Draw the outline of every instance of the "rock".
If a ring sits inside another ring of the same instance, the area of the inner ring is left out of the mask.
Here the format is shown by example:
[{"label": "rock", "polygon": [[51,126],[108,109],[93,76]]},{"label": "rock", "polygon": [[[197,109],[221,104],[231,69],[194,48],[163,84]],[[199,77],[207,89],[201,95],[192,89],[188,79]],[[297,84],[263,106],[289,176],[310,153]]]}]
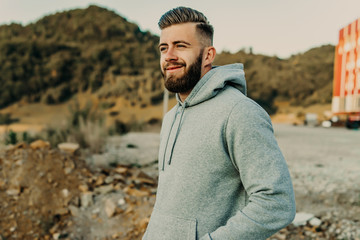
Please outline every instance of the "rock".
[{"label": "rock", "polygon": [[92,214],[99,214],[100,213],[100,209],[98,208],[96,208],[92,210]]},{"label": "rock", "polygon": [[116,210],[116,205],[109,199],[108,198],[105,202],[105,212],[109,219],[110,218],[114,215],[114,214]]},{"label": "rock", "polygon": [[129,169],[125,167],[118,167],[115,169],[115,173],[116,172],[120,174],[126,174],[127,173]]},{"label": "rock", "polygon": [[104,195],[105,194],[113,191],[114,189],[113,185],[105,185],[98,187],[94,189],[94,191],[95,193]]},{"label": "rock", "polygon": [[44,141],[40,139],[38,140],[37,140],[31,143],[30,146],[33,150],[40,149],[50,148],[50,143],[46,141]]},{"label": "rock", "polygon": [[55,214],[61,215],[65,215],[68,214],[69,210],[66,208],[58,208],[60,209],[56,209]]},{"label": "rock", "polygon": [[93,193],[91,192],[85,192],[81,194],[81,206],[85,208],[86,208],[92,205],[93,203]]},{"label": "rock", "polygon": [[60,237],[60,233],[54,233],[52,236],[54,240],[58,240]]},{"label": "rock", "polygon": [[6,191],[7,194],[11,196],[17,196],[19,195],[21,191],[20,187],[15,187],[17,188],[11,188]]},{"label": "rock", "polygon": [[104,175],[99,175],[96,180],[95,185],[98,186],[102,185],[104,182],[106,176]]},{"label": "rock", "polygon": [[77,217],[80,215],[80,209],[73,205],[71,205],[68,207],[72,216]]},{"label": "rock", "polygon": [[300,212],[301,213],[296,213],[295,219],[293,220],[292,224],[297,227],[298,226],[302,226],[306,225],[306,222],[312,219],[314,216],[313,214]]},{"label": "rock", "polygon": [[322,223],[322,221],[318,218],[315,217],[313,218],[309,221],[309,224],[312,226],[316,226],[316,227],[321,225]]},{"label": "rock", "polygon": [[275,239],[280,240],[286,240],[286,234],[277,234],[276,236],[277,238]]},{"label": "rock", "polygon": [[23,142],[19,142],[21,143],[16,144],[14,148],[15,149],[22,149],[27,148],[27,144]]},{"label": "rock", "polygon": [[62,196],[65,198],[67,198],[69,195],[69,190],[67,189],[63,189],[61,192]]},{"label": "rock", "polygon": [[140,190],[134,188],[126,187],[125,186],[124,193],[125,191],[128,195],[138,197],[143,197],[151,195],[149,191],[144,189]]},{"label": "rock", "polygon": [[121,206],[125,204],[126,204],[126,202],[124,198],[122,198],[118,200],[118,205]]},{"label": "rock", "polygon": [[64,172],[67,176],[68,175],[73,171],[73,169],[69,167],[65,167],[67,168],[64,168]]},{"label": "rock", "polygon": [[87,184],[81,184],[83,185],[79,185],[78,188],[81,192],[86,192],[90,189],[89,188]]},{"label": "rock", "polygon": [[113,182],[114,181],[114,177],[110,176],[107,176],[104,181],[106,184],[109,184]]},{"label": "rock", "polygon": [[72,155],[73,155],[78,151],[80,147],[78,143],[60,143],[59,145],[58,143],[58,148],[62,151],[66,152]]}]

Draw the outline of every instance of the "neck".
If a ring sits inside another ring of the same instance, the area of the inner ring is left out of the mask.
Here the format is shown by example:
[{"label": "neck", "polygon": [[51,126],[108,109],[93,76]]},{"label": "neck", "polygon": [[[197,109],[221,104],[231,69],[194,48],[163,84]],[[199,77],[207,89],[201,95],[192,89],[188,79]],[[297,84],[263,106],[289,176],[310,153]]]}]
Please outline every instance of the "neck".
[{"label": "neck", "polygon": [[190,91],[182,93],[178,93],[179,97],[182,103],[183,102],[184,102],[190,93],[191,93],[192,89]]}]

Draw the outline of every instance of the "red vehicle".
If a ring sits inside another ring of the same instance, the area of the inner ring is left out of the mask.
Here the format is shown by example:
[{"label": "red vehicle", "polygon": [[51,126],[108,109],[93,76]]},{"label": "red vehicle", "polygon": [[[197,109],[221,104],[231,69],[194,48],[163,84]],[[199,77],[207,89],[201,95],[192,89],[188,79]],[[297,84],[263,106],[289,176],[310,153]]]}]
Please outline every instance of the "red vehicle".
[{"label": "red vehicle", "polygon": [[339,30],[339,42],[335,49],[334,76],[333,87],[332,110],[333,114],[338,115],[343,115],[347,116],[346,126],[349,128],[360,128],[360,18]]}]

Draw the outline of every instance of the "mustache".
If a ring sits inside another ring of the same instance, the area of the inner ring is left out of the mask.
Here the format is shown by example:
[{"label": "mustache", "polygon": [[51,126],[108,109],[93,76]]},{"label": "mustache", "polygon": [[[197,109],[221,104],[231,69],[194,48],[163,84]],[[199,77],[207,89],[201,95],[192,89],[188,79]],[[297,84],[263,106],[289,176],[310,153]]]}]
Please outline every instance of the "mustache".
[{"label": "mustache", "polygon": [[185,63],[177,62],[170,62],[172,63],[168,63],[164,65],[163,69],[165,70],[170,67],[185,66],[187,65]]}]

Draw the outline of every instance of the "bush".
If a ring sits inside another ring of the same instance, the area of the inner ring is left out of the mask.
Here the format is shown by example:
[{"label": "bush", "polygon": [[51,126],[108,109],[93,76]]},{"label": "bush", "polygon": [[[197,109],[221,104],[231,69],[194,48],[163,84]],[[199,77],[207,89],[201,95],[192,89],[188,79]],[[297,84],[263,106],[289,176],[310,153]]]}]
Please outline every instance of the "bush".
[{"label": "bush", "polygon": [[91,102],[88,102],[84,108],[81,108],[79,103],[75,102],[73,105],[69,105],[69,109],[70,115],[67,128],[67,140],[77,142],[83,148],[88,148],[91,153],[98,153],[102,152],[106,142],[107,130],[105,124],[105,115],[97,110],[97,108],[93,108]]},{"label": "bush", "polygon": [[7,145],[11,144],[13,145],[17,144],[18,140],[17,139],[17,135],[14,131],[10,130],[5,140],[5,144]]}]

